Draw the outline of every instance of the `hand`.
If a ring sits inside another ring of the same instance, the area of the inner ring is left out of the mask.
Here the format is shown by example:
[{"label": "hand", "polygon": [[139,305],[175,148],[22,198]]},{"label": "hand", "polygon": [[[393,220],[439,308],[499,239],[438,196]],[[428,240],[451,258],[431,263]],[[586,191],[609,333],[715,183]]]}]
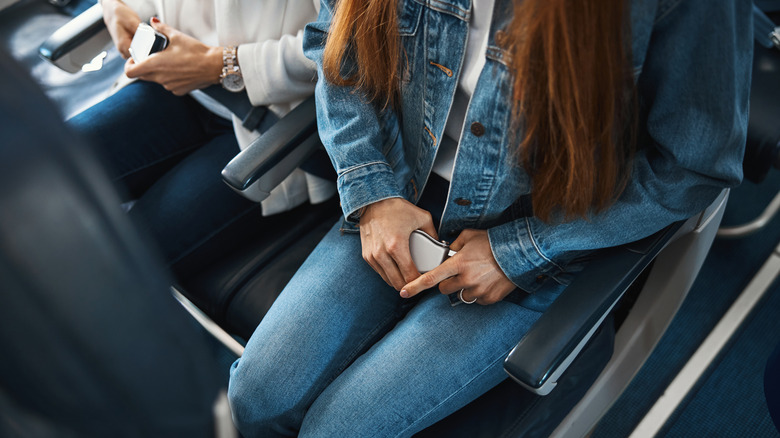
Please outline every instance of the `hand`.
[{"label": "hand", "polygon": [[125,72],[128,77],[155,82],[163,86],[167,90],[178,96],[182,96],[196,89],[200,89],[219,82],[219,77],[222,71],[222,48],[209,46],[153,18],[151,22],[152,27],[165,35],[169,41],[168,46],[165,50],[152,54],[143,62],[137,64],[130,58],[125,65]]},{"label": "hand", "polygon": [[360,219],[360,233],[363,259],[391,286],[397,290],[420,275],[412,261],[409,246],[410,235],[415,230],[420,229],[437,239],[437,234],[430,213],[401,198],[390,198],[369,205]]},{"label": "hand", "polygon": [[102,2],[103,14],[103,19],[110,35],[121,56],[127,60],[130,56],[129,50],[132,39],[141,20],[139,16],[129,7],[120,0],[105,0]]},{"label": "hand", "polygon": [[401,296],[405,298],[412,297],[420,292],[438,285],[442,294],[448,294],[457,292],[463,289],[462,298],[466,301],[470,301],[476,298],[478,303],[484,305],[496,303],[513,291],[516,287],[506,276],[498,265],[492,253],[486,230],[464,230],[449,247],[458,253],[448,259],[436,268],[422,275],[402,288]]}]

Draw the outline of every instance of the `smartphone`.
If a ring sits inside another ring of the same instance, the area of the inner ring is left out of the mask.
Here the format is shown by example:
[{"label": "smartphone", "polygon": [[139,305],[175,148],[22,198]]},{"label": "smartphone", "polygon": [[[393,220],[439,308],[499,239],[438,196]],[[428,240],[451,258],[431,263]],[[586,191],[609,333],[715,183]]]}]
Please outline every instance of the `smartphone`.
[{"label": "smartphone", "polygon": [[165,35],[157,31],[147,23],[140,23],[131,42],[129,51],[133,59],[136,63],[144,62],[151,54],[165,49],[168,44],[168,40]]}]

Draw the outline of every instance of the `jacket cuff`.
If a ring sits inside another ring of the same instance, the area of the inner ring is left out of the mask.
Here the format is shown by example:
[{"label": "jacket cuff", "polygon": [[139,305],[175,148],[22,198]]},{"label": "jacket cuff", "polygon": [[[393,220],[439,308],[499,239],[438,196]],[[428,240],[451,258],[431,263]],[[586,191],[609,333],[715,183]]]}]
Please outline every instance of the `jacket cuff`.
[{"label": "jacket cuff", "polygon": [[337,183],[340,197],[342,210],[348,223],[356,224],[359,218],[356,213],[363,207],[382,200],[392,198],[403,198],[395,180],[395,176],[388,164],[383,162],[373,162],[347,169],[339,175]]},{"label": "jacket cuff", "polygon": [[524,217],[493,228],[488,229],[488,237],[493,255],[505,275],[518,287],[527,292],[533,292],[540,288],[547,278],[556,271],[560,269],[554,262],[542,254],[531,234],[529,224]]}]

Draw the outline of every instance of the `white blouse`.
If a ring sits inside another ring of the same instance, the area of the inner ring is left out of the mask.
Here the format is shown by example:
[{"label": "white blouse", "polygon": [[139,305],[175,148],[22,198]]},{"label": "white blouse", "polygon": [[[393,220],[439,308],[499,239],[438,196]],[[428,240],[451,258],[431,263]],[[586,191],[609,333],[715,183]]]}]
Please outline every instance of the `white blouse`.
[{"label": "white blouse", "polygon": [[[265,105],[280,118],[305,98],[313,94],[316,80],[316,65],[304,56],[302,48],[303,29],[306,24],[316,19],[319,8],[319,0],[123,0],[146,22],[154,15],[165,23],[211,46],[238,46],[237,56],[249,99],[255,105]],[[335,193],[335,184],[297,170],[262,202],[264,216],[291,209],[309,199],[314,203],[325,201]],[[232,117],[239,148],[244,149],[259,135],[242,127],[241,121],[221,105],[196,89],[190,95],[214,113],[223,117]]]}]

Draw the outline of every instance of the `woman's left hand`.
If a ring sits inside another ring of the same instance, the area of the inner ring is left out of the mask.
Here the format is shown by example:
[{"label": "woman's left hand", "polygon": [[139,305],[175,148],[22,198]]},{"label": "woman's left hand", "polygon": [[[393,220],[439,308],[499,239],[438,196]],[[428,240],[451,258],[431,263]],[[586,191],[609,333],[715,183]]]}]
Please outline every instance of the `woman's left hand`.
[{"label": "woman's left hand", "polygon": [[448,294],[457,292],[463,289],[462,296],[463,301],[477,300],[476,302],[483,305],[492,304],[500,301],[517,287],[507,278],[497,263],[490,247],[487,230],[469,230],[462,232],[449,247],[458,253],[449,258],[436,268],[422,275],[402,288],[401,297],[411,297],[420,292],[438,285],[442,294]]},{"label": "woman's left hand", "polygon": [[178,96],[182,96],[196,89],[200,89],[219,82],[219,78],[222,71],[222,48],[209,46],[153,18],[151,24],[155,29],[167,36],[169,43],[165,50],[155,53],[141,63],[135,63],[131,57],[125,64],[125,72],[128,77],[159,83],[167,90]]}]

